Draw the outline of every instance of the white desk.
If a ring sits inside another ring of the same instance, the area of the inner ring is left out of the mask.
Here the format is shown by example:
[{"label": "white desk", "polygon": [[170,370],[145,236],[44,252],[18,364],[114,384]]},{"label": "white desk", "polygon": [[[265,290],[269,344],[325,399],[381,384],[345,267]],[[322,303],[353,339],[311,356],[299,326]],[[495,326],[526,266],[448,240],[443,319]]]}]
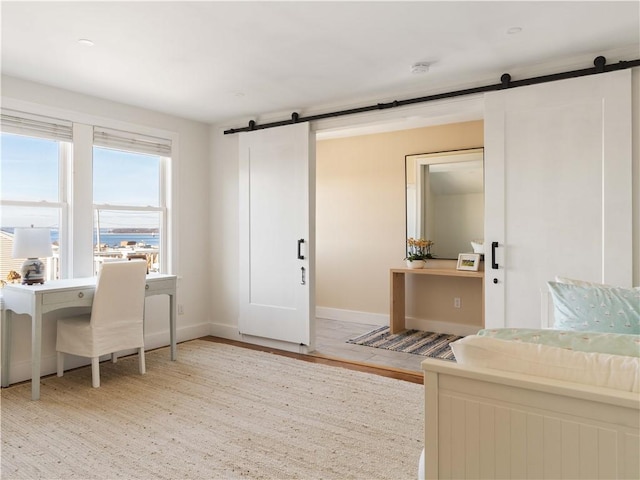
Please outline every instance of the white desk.
[{"label": "white desk", "polygon": [[[3,288],[4,313],[2,317],[2,364],[1,368],[2,386],[5,387],[9,385],[10,354],[12,313],[30,315],[32,320],[32,399],[37,401],[40,397],[41,356],[42,317],[45,313],[64,308],[73,307],[91,307],[95,289],[96,277],[81,278],[49,281],[42,285],[28,285],[8,284]],[[177,355],[176,346],[176,304],[175,300],[177,279],[176,275],[156,274],[147,275],[146,288],[146,296],[165,294],[169,296],[170,346],[171,360],[176,360]]]}]

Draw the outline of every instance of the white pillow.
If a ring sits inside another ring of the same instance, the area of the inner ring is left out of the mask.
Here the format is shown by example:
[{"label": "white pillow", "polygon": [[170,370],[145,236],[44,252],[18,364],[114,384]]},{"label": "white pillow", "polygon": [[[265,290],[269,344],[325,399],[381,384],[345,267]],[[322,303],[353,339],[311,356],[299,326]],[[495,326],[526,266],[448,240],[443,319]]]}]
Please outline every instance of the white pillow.
[{"label": "white pillow", "polygon": [[553,299],[554,313],[554,328],[562,330],[591,331],[640,335],[640,289],[628,289],[615,287],[585,286],[547,282]]},{"label": "white pillow", "polygon": [[539,344],[516,342],[483,336],[471,335],[451,343],[450,345],[459,364],[519,373],[576,383],[603,387],[630,392],[640,392],[640,358],[600,353],[576,351]]}]

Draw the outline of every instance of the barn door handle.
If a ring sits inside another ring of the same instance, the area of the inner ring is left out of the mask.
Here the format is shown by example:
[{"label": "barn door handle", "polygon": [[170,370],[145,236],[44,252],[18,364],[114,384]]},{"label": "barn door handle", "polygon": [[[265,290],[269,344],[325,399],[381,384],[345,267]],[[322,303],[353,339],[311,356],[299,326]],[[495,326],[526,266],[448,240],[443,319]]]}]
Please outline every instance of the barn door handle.
[{"label": "barn door handle", "polygon": [[305,259],[304,255],[301,254],[301,245],[306,242],[305,241],[304,239],[299,239],[297,242],[297,258],[301,260],[303,260]]},{"label": "barn door handle", "polygon": [[498,247],[498,243],[499,242],[495,241],[491,243],[491,259],[492,269],[497,269],[500,267],[499,266],[496,262],[496,248]]}]

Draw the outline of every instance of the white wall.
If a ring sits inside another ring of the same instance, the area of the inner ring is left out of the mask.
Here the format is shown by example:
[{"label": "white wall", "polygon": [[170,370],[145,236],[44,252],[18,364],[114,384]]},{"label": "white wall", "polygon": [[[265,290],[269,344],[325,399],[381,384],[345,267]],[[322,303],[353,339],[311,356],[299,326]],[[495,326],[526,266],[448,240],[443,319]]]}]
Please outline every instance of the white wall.
[{"label": "white wall", "polygon": [[210,199],[211,248],[212,253],[210,267],[211,288],[208,300],[211,310],[212,334],[226,338],[241,340],[238,331],[239,301],[239,239],[239,180],[238,135],[223,135],[223,128],[211,127],[211,166],[210,189],[215,193]]},{"label": "white wall", "polygon": [[[207,208],[211,191],[209,179],[209,127],[204,124],[51,87],[4,76],[2,80],[2,101],[4,107],[28,109],[33,112],[88,123],[99,121],[102,126],[154,129],[173,133],[178,140],[174,145],[174,209],[173,216],[175,236],[173,273],[178,275],[177,303],[184,307],[184,314],[177,317],[177,332],[178,342],[210,334],[209,294],[211,285],[208,267],[210,263],[210,230]],[[12,349],[10,381],[15,382],[30,378],[30,322],[28,316],[13,316]],[[168,314],[168,300],[165,295],[147,299],[145,341],[147,348],[169,345]],[[55,314],[50,314],[43,323],[43,374],[55,372]]]}]

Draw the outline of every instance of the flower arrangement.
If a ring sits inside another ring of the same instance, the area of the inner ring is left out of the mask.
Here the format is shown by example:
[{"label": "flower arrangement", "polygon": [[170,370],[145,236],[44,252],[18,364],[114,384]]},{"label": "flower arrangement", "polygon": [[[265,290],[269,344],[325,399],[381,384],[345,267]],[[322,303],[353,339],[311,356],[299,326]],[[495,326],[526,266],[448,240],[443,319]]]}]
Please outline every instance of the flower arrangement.
[{"label": "flower arrangement", "polygon": [[21,275],[14,270],[11,270],[7,276],[7,281],[10,283],[20,283],[21,277]]},{"label": "flower arrangement", "polygon": [[431,247],[434,243],[430,240],[409,238],[407,241],[408,250],[408,254],[405,259],[410,261],[419,260],[424,260],[428,259],[433,258],[430,251]]}]

